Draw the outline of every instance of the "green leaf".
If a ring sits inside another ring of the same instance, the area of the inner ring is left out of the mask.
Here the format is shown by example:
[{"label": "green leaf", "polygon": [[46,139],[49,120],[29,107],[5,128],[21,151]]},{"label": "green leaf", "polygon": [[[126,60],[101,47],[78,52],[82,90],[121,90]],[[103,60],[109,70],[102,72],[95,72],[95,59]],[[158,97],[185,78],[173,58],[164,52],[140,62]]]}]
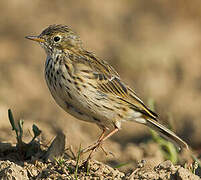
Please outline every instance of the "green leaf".
[{"label": "green leaf", "polygon": [[81,152],[81,143],[77,154],[76,164],[75,173],[74,172],[75,178],[77,180],[78,178],[78,170],[80,158]]},{"label": "green leaf", "polygon": [[23,128],[24,120],[19,120],[18,125],[20,134],[19,135],[21,138],[23,134]]},{"label": "green leaf", "polygon": [[34,134],[34,137],[36,137],[40,135],[42,131],[34,124],[33,123],[32,130]]},{"label": "green leaf", "polygon": [[8,109],[8,115],[10,123],[12,127],[12,130],[18,131],[18,129],[16,128],[14,119],[11,109]]}]

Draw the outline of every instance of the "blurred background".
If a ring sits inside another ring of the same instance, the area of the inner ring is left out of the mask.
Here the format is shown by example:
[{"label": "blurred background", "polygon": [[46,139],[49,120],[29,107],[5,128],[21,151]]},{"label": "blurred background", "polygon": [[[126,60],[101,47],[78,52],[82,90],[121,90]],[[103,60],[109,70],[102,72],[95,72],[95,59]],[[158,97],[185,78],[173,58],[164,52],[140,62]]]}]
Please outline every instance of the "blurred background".
[{"label": "blurred background", "polygon": [[[7,116],[7,109],[11,108],[16,118],[21,118],[25,120],[25,139],[31,137],[29,130],[34,122],[43,132],[43,140],[49,142],[55,135],[55,129],[61,128],[67,136],[67,146],[72,145],[76,152],[81,143],[83,148],[94,142],[100,134],[100,130],[95,125],[80,121],[72,117],[57,106],[50,94],[45,82],[43,74],[46,55],[44,51],[38,44],[28,41],[24,37],[28,35],[37,35],[50,24],[66,24],[79,34],[86,49],[95,53],[99,57],[108,61],[119,73],[122,79],[133,88],[146,104],[150,98],[154,100],[156,106],[155,110],[160,116],[161,122],[170,127],[181,137],[191,145],[194,150],[201,151],[201,53],[201,4],[200,0],[188,1],[180,0],[174,1],[162,0],[118,1],[114,0],[106,1],[59,0],[55,1],[43,0],[28,1],[24,0],[9,0],[0,2],[0,84],[0,141],[15,142],[15,137],[11,129]],[[106,142],[105,148],[116,156],[105,157],[101,151],[97,153],[96,158],[101,161],[114,162],[127,162],[131,160],[140,160],[146,156],[146,149],[150,150],[152,145],[143,145],[151,138],[148,128],[135,123],[124,123],[121,131]]]}]

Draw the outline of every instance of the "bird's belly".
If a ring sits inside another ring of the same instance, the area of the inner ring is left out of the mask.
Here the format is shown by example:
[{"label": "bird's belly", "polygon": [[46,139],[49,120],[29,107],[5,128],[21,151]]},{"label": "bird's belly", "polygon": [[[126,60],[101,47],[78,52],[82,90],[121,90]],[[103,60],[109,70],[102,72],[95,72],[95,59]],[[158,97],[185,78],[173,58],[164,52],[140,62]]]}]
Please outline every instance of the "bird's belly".
[{"label": "bird's belly", "polygon": [[[82,92],[77,91],[72,84],[65,81],[65,84],[62,84],[63,83],[61,79],[58,79],[56,84],[50,82],[48,78],[46,76],[46,81],[49,89],[53,97],[58,105],[67,112],[78,119],[81,120],[98,124],[99,126],[110,129],[114,127],[116,117],[115,119],[116,112],[112,109],[107,106],[108,103],[107,100],[100,95],[100,97],[96,94],[89,94],[84,91]],[[60,81],[60,82],[62,86],[57,85],[59,82]]]}]

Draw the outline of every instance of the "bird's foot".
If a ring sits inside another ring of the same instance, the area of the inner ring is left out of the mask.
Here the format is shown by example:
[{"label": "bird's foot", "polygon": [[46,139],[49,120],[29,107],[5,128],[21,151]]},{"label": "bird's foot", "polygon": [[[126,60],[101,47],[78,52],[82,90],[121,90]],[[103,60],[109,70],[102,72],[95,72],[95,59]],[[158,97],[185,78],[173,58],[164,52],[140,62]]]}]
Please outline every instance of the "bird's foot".
[{"label": "bird's foot", "polygon": [[81,150],[81,155],[82,155],[90,151],[95,151],[99,146],[100,148],[101,143],[102,145],[101,141],[98,141],[93,144],[89,146],[88,147]]}]

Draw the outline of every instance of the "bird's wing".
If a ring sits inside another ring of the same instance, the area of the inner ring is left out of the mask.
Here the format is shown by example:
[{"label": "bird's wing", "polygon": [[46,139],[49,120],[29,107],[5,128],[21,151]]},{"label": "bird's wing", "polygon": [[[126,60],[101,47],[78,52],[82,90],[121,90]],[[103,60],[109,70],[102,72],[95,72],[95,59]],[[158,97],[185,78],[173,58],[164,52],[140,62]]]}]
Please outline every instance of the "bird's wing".
[{"label": "bird's wing", "polygon": [[85,58],[80,58],[81,61],[85,61],[81,63],[87,64],[88,67],[89,65],[92,73],[93,73],[93,77],[92,79],[96,80],[98,90],[103,92],[103,93],[112,95],[124,102],[126,103],[132,108],[136,111],[140,112],[144,115],[151,118],[156,120],[157,118],[157,114],[153,112],[148,108],[144,105],[143,101],[135,94],[135,92],[121,81],[120,77],[116,71],[106,62],[95,57],[93,54],[86,51],[84,57]]},{"label": "bird's wing", "polygon": [[95,76],[97,77],[98,81],[98,86],[99,90],[103,92],[108,94],[109,93],[115,96],[122,101],[123,101],[136,111],[140,112],[146,116],[156,120],[157,118],[157,114],[153,112],[148,108],[145,105],[139,97],[135,94],[133,90],[132,90],[121,81],[119,77],[112,76],[110,79],[106,76],[105,80],[104,78],[101,78],[105,76],[102,74],[97,74],[96,72]]}]

